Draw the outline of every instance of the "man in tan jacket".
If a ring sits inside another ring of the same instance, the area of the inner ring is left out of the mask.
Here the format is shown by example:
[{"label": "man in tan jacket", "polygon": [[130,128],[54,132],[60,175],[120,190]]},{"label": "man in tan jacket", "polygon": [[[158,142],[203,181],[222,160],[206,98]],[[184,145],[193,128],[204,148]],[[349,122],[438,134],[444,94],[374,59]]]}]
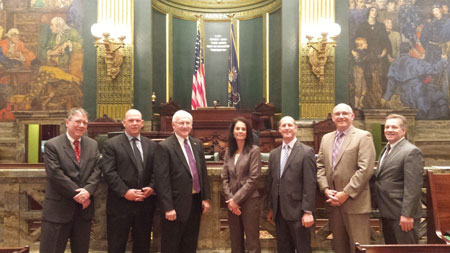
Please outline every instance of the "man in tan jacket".
[{"label": "man in tan jacket", "polygon": [[375,150],[372,137],[370,133],[352,126],[354,115],[350,106],[346,104],[338,104],[333,110],[332,119],[338,130],[325,135],[322,140],[317,160],[318,172],[318,181],[320,189],[325,195],[327,199],[330,227],[333,234],[333,248],[336,253],[343,253],[354,252],[354,243],[369,244],[370,240],[370,228],[369,217],[371,210],[371,203],[369,185],[369,181],[373,172],[375,156]]}]

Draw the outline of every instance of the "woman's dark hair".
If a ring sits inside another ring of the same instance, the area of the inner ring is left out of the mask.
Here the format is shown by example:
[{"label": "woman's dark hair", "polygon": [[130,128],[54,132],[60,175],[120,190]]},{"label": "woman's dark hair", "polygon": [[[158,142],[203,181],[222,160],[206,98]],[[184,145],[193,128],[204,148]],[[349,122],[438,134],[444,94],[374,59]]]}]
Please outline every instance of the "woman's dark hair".
[{"label": "woman's dark hair", "polygon": [[236,140],[234,136],[234,130],[236,123],[240,121],[244,123],[246,127],[246,137],[244,146],[243,151],[243,153],[245,153],[251,149],[253,142],[253,134],[251,126],[249,122],[246,118],[242,117],[238,117],[234,119],[229,129],[228,144],[228,148],[230,157],[232,157],[235,153],[236,152],[238,147],[237,146]]}]

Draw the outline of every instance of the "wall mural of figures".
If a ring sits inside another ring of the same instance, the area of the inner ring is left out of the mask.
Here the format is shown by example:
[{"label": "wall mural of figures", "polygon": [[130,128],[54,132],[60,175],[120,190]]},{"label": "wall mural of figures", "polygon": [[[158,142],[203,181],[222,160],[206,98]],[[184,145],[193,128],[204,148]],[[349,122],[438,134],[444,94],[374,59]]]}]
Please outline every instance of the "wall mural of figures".
[{"label": "wall mural of figures", "polygon": [[76,106],[82,106],[82,89],[83,75],[82,71],[83,53],[81,32],[82,10],[81,0],[2,0],[0,8],[0,120],[14,120],[14,111],[64,110]]},{"label": "wall mural of figures", "polygon": [[349,0],[349,8],[348,13],[349,23],[350,67],[349,72],[351,105],[357,109],[396,108],[394,109],[409,108],[417,109],[416,120],[426,120],[450,119],[449,110],[449,85],[450,27],[449,0]]}]

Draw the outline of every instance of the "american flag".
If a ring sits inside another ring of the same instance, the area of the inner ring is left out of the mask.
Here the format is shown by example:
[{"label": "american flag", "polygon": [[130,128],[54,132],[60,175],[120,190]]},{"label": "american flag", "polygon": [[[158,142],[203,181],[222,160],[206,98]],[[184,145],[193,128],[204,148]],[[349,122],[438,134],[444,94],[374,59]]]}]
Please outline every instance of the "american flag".
[{"label": "american flag", "polygon": [[196,42],[195,53],[194,70],[193,77],[192,90],[191,109],[195,110],[199,107],[207,107],[206,95],[205,82],[204,67],[203,56],[201,46],[201,39],[200,32],[201,31],[197,30]]},{"label": "american flag", "polygon": [[230,30],[231,42],[231,46],[229,58],[229,63],[228,86],[228,106],[238,108],[240,103],[239,82],[239,70],[238,53],[236,49],[236,42],[234,34],[234,28],[231,22]]}]

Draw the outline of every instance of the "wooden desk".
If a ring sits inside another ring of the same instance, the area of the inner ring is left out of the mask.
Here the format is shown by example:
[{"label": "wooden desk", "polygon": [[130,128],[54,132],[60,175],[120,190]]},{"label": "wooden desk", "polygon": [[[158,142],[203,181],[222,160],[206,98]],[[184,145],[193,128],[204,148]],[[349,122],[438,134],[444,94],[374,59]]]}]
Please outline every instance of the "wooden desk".
[{"label": "wooden desk", "polygon": [[[450,174],[436,174],[429,170],[428,171],[427,203],[428,237],[428,242],[437,243],[445,243],[450,245],[450,240],[444,237],[445,232],[450,230],[450,197],[449,193],[450,185]],[[450,249],[446,252],[450,252]]]}]

